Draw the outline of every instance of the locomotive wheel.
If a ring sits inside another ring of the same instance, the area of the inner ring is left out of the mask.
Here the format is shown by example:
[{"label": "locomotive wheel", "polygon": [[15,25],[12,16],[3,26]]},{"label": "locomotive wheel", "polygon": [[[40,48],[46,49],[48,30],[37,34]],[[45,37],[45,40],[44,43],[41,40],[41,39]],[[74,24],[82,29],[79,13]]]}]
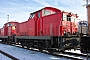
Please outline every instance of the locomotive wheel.
[{"label": "locomotive wheel", "polygon": [[53,54],[53,49],[48,49],[48,52],[51,54]]},{"label": "locomotive wheel", "polygon": [[42,48],[42,43],[39,42],[38,47],[39,45],[39,51],[40,51],[44,50]]},{"label": "locomotive wheel", "polygon": [[82,46],[81,48],[81,53],[85,52],[84,51],[84,48]]},{"label": "locomotive wheel", "polygon": [[21,41],[21,45],[24,49],[24,43],[25,42]]},{"label": "locomotive wheel", "polygon": [[28,50],[30,48],[29,43],[28,41],[26,45],[27,47]]}]

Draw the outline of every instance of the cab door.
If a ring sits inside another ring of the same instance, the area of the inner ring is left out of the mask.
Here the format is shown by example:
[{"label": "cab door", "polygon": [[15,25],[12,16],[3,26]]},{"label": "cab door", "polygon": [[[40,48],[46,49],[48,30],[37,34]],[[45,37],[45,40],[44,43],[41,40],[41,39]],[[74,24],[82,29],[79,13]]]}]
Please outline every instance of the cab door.
[{"label": "cab door", "polygon": [[43,28],[42,23],[41,12],[37,12],[36,14],[35,27],[35,35],[38,36],[42,36],[43,35],[42,32],[42,26]]}]

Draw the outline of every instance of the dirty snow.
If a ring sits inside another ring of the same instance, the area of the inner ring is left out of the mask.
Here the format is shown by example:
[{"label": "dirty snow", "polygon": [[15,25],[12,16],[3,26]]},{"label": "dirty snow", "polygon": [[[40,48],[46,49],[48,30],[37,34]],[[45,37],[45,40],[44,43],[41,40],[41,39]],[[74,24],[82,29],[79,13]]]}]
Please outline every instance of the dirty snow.
[{"label": "dirty snow", "polygon": [[[71,59],[61,58],[57,57],[46,54],[38,52],[25,49],[13,46],[8,45],[0,44],[0,50],[1,50],[17,58],[21,60],[69,60]],[[8,60],[8,59],[4,59],[5,56],[1,57],[0,58],[0,60]],[[0,55],[1,56],[1,53]],[[11,59],[9,59],[9,60],[10,60]]]}]

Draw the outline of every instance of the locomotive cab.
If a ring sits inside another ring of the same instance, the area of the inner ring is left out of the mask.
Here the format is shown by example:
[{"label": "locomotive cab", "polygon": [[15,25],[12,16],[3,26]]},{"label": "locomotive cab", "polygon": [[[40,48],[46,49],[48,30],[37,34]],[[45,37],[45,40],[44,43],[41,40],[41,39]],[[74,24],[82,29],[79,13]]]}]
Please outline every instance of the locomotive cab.
[{"label": "locomotive cab", "polygon": [[62,28],[63,34],[61,35],[71,35],[77,33],[78,32],[77,28],[78,30],[78,25],[76,21],[78,17],[77,18],[77,14],[74,14],[70,12],[64,12],[63,10],[63,14],[62,17],[63,15],[62,22]]},{"label": "locomotive cab", "polygon": [[7,23],[6,23],[4,28],[5,34],[4,32],[5,36],[11,36],[16,35],[16,24],[13,22],[9,22]]},{"label": "locomotive cab", "polygon": [[[15,37],[17,34],[18,26],[18,22],[9,22],[5,24],[4,25],[4,36],[7,36],[8,37],[6,41],[9,43],[15,43]],[[16,28],[17,28],[17,29],[16,30]]]}]

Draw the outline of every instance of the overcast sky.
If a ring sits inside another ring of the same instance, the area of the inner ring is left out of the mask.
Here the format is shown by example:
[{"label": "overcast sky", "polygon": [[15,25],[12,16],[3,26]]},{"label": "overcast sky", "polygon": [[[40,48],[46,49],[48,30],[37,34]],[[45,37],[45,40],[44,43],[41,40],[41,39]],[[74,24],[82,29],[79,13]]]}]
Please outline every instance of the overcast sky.
[{"label": "overcast sky", "polygon": [[50,8],[50,6],[53,7],[57,8],[61,10],[67,11],[68,12],[72,12],[76,14],[77,13],[80,19],[85,20],[87,20],[86,14],[87,16],[86,11],[86,7],[84,6],[83,8],[82,4],[83,6],[86,2],[82,0],[0,0],[0,29],[3,25],[3,24],[7,22],[7,15],[9,15],[9,21],[15,21],[22,22],[27,20],[29,16],[30,13],[38,10],[42,8],[47,7],[49,6]]}]

